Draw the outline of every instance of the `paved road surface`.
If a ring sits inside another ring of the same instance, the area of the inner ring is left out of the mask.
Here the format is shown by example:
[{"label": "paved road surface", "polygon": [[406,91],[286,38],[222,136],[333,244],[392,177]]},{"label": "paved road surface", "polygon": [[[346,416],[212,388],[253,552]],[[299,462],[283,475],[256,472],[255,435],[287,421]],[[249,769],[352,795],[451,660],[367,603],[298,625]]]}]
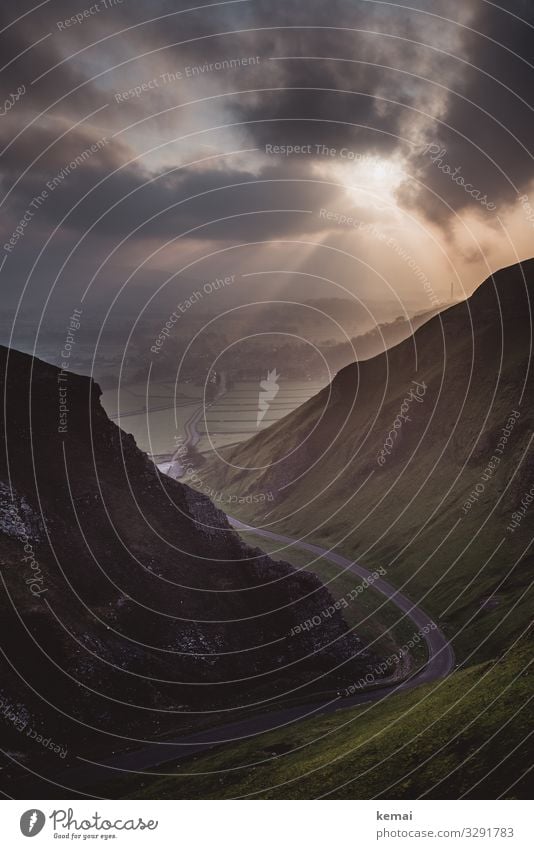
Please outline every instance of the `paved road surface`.
[{"label": "paved road surface", "polygon": [[[371,580],[373,588],[384,595],[412,620],[419,631],[437,625],[423,610],[387,581],[381,578],[374,580],[368,570],[345,557],[313,544],[300,541],[264,530],[256,529],[235,519],[230,519],[233,526],[240,531],[249,531],[266,538],[308,551],[353,572],[363,579]],[[424,669],[407,684],[411,687],[446,676],[454,666],[454,654],[452,648],[439,628],[435,627],[425,635],[428,651],[428,661]],[[343,701],[345,706],[350,700]],[[246,532],[243,537],[246,541]]]}]

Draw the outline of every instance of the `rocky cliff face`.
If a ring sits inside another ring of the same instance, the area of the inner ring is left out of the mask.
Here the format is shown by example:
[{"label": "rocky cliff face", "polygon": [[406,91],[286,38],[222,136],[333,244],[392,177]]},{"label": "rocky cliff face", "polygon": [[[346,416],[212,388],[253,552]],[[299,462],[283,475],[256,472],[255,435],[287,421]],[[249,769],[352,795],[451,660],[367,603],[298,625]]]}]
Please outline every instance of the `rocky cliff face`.
[{"label": "rocky cliff face", "polygon": [[[88,379],[70,373],[65,380],[55,367],[2,347],[0,356],[3,396],[6,401],[0,479],[0,562],[3,580],[1,630],[6,653],[1,696],[7,704],[30,713],[32,723],[63,739],[95,739],[96,729],[135,738],[191,723],[192,716],[251,704],[299,688],[323,689],[342,677],[345,663],[351,681],[362,664],[352,658],[359,647],[337,611],[320,626],[289,637],[292,628],[333,603],[330,596],[314,576],[247,547],[230,527],[224,514],[202,495],[161,474],[128,436],[109,420],[99,402],[100,388]],[[22,751],[22,736],[12,721],[7,723],[13,751]]]}]

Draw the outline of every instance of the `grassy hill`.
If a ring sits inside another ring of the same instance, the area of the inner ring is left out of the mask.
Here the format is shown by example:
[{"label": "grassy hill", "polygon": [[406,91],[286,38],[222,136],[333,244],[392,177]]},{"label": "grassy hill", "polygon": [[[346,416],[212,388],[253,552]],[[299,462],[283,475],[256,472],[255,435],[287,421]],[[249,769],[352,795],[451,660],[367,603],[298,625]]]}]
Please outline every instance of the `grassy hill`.
[{"label": "grassy hill", "polygon": [[330,716],[309,721],[195,758],[165,769],[173,776],[138,776],[110,784],[104,795],[131,798],[297,798],[377,798],[397,799],[432,798],[529,798],[532,763],[530,741],[534,718],[532,699],[532,644],[526,636],[496,659],[458,671],[443,681],[357,709],[341,710]]},{"label": "grassy hill", "polygon": [[[421,327],[414,336],[382,355],[344,368],[329,386],[289,416],[248,441],[209,461],[202,469],[202,481],[223,495],[220,503],[241,519],[295,537],[301,535],[344,552],[370,568],[386,567],[388,579],[429,610],[452,640],[458,657],[472,664],[495,656],[523,630],[532,608],[531,583],[534,559],[530,545],[534,523],[534,508],[524,504],[534,480],[531,444],[533,430],[532,303],[534,292],[534,260],[499,271],[479,288],[469,300],[450,308]],[[272,493],[272,501],[260,501],[261,493]]]}]

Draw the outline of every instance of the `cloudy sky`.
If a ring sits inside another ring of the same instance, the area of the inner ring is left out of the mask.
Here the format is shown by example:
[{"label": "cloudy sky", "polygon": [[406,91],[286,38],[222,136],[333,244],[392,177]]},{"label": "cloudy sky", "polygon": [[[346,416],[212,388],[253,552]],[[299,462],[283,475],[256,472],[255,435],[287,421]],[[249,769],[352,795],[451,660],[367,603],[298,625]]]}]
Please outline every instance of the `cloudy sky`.
[{"label": "cloudy sky", "polygon": [[448,301],[472,290],[493,270],[534,254],[534,186],[532,101],[534,53],[533,9],[530,0],[509,0],[504,10],[496,2],[413,0],[408,4],[370,0],[235,0],[193,3],[147,0],[46,0],[37,4],[8,0],[1,7],[2,94],[0,99],[2,286],[5,308],[46,309],[44,322],[83,303],[100,311],[113,303],[134,314],[168,295],[186,294],[194,281],[236,274],[237,284],[223,296],[230,302],[270,298],[293,299],[350,295],[378,306],[397,302],[413,310]]}]

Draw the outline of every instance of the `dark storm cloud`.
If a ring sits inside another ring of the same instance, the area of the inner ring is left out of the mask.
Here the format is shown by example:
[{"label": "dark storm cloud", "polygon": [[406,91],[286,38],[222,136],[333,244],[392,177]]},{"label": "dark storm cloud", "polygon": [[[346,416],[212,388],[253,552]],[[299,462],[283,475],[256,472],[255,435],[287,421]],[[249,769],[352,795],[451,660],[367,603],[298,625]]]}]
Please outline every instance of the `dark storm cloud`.
[{"label": "dark storm cloud", "polygon": [[[424,211],[433,221],[442,222],[447,216],[446,203],[457,211],[470,205],[475,209],[484,209],[450,178],[448,167],[453,171],[460,167],[458,174],[501,212],[534,177],[532,140],[534,129],[532,110],[533,50],[532,4],[515,1],[502,10],[492,4],[480,3],[470,31],[464,35],[461,56],[466,62],[450,94],[446,111],[441,124],[429,124],[425,134],[427,143],[434,146],[427,153],[420,149],[413,154],[412,167],[419,177],[437,196],[408,184],[399,194],[401,200]],[[518,20],[514,14],[523,18],[525,22]]]},{"label": "dark storm cloud", "polygon": [[[82,18],[65,33],[56,24],[89,8],[83,3],[55,3],[5,30],[2,37],[9,68],[3,81],[7,91],[24,84],[26,94],[0,125],[0,143],[4,151],[0,160],[0,177],[4,193],[3,212],[6,233],[12,232],[35,198],[48,193],[24,236],[26,246],[67,215],[65,226],[82,234],[98,220],[93,232],[120,238],[142,224],[141,237],[168,237],[224,216],[235,216],[227,222],[196,230],[195,238],[255,238],[320,229],[320,221],[294,213],[251,215],[247,213],[271,209],[316,208],[333,190],[304,182],[298,190],[281,180],[310,178],[307,169],[267,164],[260,175],[230,168],[184,171],[173,174],[148,172],[140,163],[128,163],[134,157],[128,146],[108,137],[104,146],[85,160],[82,167],[70,165],[104,134],[88,123],[72,128],[74,119],[112,101],[100,81],[90,84],[78,61],[65,62],[64,58],[119,28],[131,27],[126,48],[119,48],[123,56],[133,56],[179,40],[196,37],[217,28],[232,29],[232,22],[223,23],[217,10],[208,17],[176,15],[177,5],[172,5],[173,16],[141,28],[134,27],[140,10],[126,4],[115,16],[110,30],[112,10]],[[190,46],[180,54],[180,63],[200,61],[226,55],[214,41]],[[61,98],[61,104],[48,113],[44,121],[31,125],[33,117]],[[154,18],[169,11],[162,3],[144,9]],[[105,46],[117,63],[116,39],[108,39]],[[4,7],[2,27],[14,19],[14,9],[9,13]],[[129,122],[128,103],[117,114]],[[173,52],[163,51],[167,62],[171,65]],[[27,51],[50,30],[52,34]],[[243,188],[224,188],[235,183],[242,184]],[[142,64],[131,78],[143,73]],[[32,86],[31,80],[45,74]],[[154,223],[144,223],[154,215]]]},{"label": "dark storm cloud", "polygon": [[338,187],[311,175],[305,163],[267,165],[259,174],[231,168],[183,169],[150,173],[137,163],[116,170],[116,155],[104,147],[62,178],[61,168],[53,178],[48,170],[33,174],[11,193],[9,208],[14,222],[22,217],[30,196],[38,197],[44,187],[50,190],[45,201],[38,209],[39,225],[52,228],[64,219],[63,227],[83,233],[92,227],[94,233],[115,239],[122,238],[137,229],[136,238],[171,238],[192,230],[189,238],[244,241],[322,231],[325,224],[317,212],[338,194]]},{"label": "dark storm cloud", "polygon": [[[3,69],[0,76],[2,99],[23,85],[26,91],[17,114],[9,115],[10,119],[18,117],[22,125],[29,117],[44,110],[53,109],[56,101],[61,101],[61,105],[56,108],[64,114],[71,112],[91,111],[103,103],[101,94],[94,88],[85,85],[85,75],[72,63],[66,63],[37,80],[43,74],[48,71],[62,59],[66,45],[61,43],[55,26],[56,16],[66,9],[66,4],[49,4],[15,22],[23,10],[14,3],[1,5],[0,14],[0,47]],[[85,8],[83,3],[71,4],[72,15],[78,7]]]},{"label": "dark storm cloud", "polygon": [[[214,93],[222,93],[230,122],[241,122],[245,146],[305,144],[350,148],[360,153],[410,153],[411,169],[440,199],[413,183],[404,185],[399,193],[401,203],[421,210],[438,223],[447,224],[449,203],[453,210],[481,206],[413,145],[422,139],[447,151],[444,160],[497,206],[509,202],[534,174],[530,157],[522,148],[532,137],[532,112],[519,98],[530,102],[532,49],[532,28],[509,13],[532,19],[527,0],[511,0],[506,12],[482,0],[468,5],[470,30],[438,18],[455,14],[448,2],[423,2],[409,10],[399,4],[342,0],[253,0],[177,14],[196,4],[182,2],[124,3],[91,15],[63,31],[56,23],[89,9],[90,3],[65,1],[47,4],[0,34],[0,44],[7,67],[2,77],[4,97],[24,83],[27,93],[0,122],[0,138],[4,146],[18,131],[22,134],[0,159],[0,173],[4,191],[47,145],[53,145],[11,194],[7,209],[14,221],[40,186],[87,144],[92,131],[96,140],[104,132],[81,127],[56,144],[53,139],[83,116],[107,104],[95,124],[127,122],[147,105],[139,99],[116,107],[110,94],[113,87],[132,85],[154,73],[147,61],[161,61],[169,68],[239,56],[262,56],[260,65],[210,78]],[[68,217],[69,226],[83,232],[98,216],[120,201],[120,216],[107,214],[99,228],[118,236],[180,199],[248,180],[312,177],[313,154],[306,160],[266,161],[261,174],[250,175],[247,166],[192,170],[169,176],[149,174],[139,163],[126,165]],[[317,208],[329,202],[333,189],[303,184],[256,182],[252,187],[221,190],[162,214],[142,234],[166,236],[218,217],[271,207]],[[131,157],[129,147],[113,141],[76,172],[48,199],[41,221],[55,223],[86,191]],[[318,229],[311,217],[289,216],[245,216],[232,223],[197,231],[197,237],[226,238],[299,233]],[[61,98],[51,112],[56,124],[23,129],[29,120]],[[3,27],[25,10],[14,3],[3,7]],[[22,55],[24,49],[49,33],[48,37]],[[128,27],[127,35],[107,37]],[[442,52],[456,52],[463,62]],[[120,200],[133,190],[132,200]],[[78,58],[64,60],[80,50]]]},{"label": "dark storm cloud", "polygon": [[[23,134],[16,142],[5,149],[1,161],[4,174],[3,185],[5,190],[10,189],[16,182],[19,171],[31,164],[31,177],[38,183],[49,178],[68,164],[97,140],[94,130],[81,126],[73,128],[66,123],[54,123],[47,127],[37,125],[28,133]],[[108,171],[120,166],[132,153],[125,144],[114,139],[112,144],[106,144],[97,158],[87,160],[87,167],[101,170],[103,175]],[[0,133],[0,143],[6,139]]]},{"label": "dark storm cloud", "polygon": [[[11,0],[0,7],[1,94],[4,98],[21,86],[25,86],[26,90],[19,117],[22,125],[30,109],[32,114],[44,112],[69,116],[87,114],[108,102],[105,90],[118,67],[135,78],[140,72],[136,63],[142,63],[145,53],[161,54],[171,65],[175,58],[196,57],[197,51],[206,56],[219,49],[216,41],[202,41],[204,37],[216,32],[218,28],[231,29],[232,25],[222,19],[226,5],[221,5],[221,10],[202,11],[202,2],[140,3],[129,0],[56,0],[40,5],[32,11]],[[192,44],[176,47],[172,45],[193,40]]]},{"label": "dark storm cloud", "polygon": [[[242,88],[259,90],[231,98],[231,111],[243,123],[247,137],[261,148],[268,144],[325,144],[338,150],[345,146],[362,153],[408,153],[410,169],[427,188],[412,182],[401,187],[399,202],[424,212],[431,219],[446,226],[452,214],[465,208],[486,212],[479,199],[502,211],[534,177],[531,140],[534,127],[532,117],[533,12],[530,0],[512,0],[503,7],[481,0],[455,10],[448,2],[421,2],[408,9],[400,3],[294,0],[281,3],[258,0],[219,10],[216,31],[226,31],[230,21],[239,33],[191,46],[188,50],[202,56],[220,55],[221,50],[256,53],[265,58],[260,67],[251,69]],[[472,195],[449,177],[457,168]],[[425,154],[421,141],[433,147]]]},{"label": "dark storm cloud", "polygon": [[[344,146],[363,151],[390,152],[399,145],[404,107],[416,103],[419,84],[414,80],[408,88],[399,78],[393,86],[391,73],[379,65],[395,66],[403,62],[404,42],[379,35],[388,31],[373,8],[336,0],[330,3],[287,3],[274,16],[272,6],[265,2],[254,4],[259,27],[279,26],[271,31],[259,32],[254,36],[258,51],[271,59],[267,66],[256,72],[254,81],[260,89],[273,89],[242,97],[234,110],[241,120],[251,122],[247,130],[253,139],[261,145],[272,143],[289,144],[323,144],[339,149]],[[401,29],[409,33],[410,25],[406,20]]]},{"label": "dark storm cloud", "polygon": [[[513,0],[503,9],[482,0],[469,6],[470,20],[461,27],[434,16],[452,17],[451,4],[422,3],[420,11],[403,9],[400,4],[360,3],[287,4],[273,22],[285,24],[324,25],[325,29],[281,30],[266,37],[270,56],[333,57],[330,61],[301,58],[278,61],[273,83],[281,90],[241,99],[235,111],[243,120],[253,121],[248,131],[259,144],[322,142],[339,148],[343,144],[363,152],[410,152],[411,169],[428,188],[422,189],[412,182],[399,191],[400,202],[423,211],[436,222],[444,225],[453,212],[468,207],[481,211],[480,198],[498,209],[513,201],[534,175],[531,140],[533,133],[532,106],[533,48],[532,5],[526,0]],[[260,20],[273,19],[271,3],[253,4]],[[462,175],[472,194],[451,180],[448,170]],[[327,28],[341,26],[373,32],[338,31]],[[266,38],[258,33],[258,50],[264,50]],[[437,151],[446,151],[434,164],[429,157]],[[421,135],[431,152],[422,154]],[[335,60],[357,58],[356,63]],[[441,97],[443,108],[433,105]]]}]

